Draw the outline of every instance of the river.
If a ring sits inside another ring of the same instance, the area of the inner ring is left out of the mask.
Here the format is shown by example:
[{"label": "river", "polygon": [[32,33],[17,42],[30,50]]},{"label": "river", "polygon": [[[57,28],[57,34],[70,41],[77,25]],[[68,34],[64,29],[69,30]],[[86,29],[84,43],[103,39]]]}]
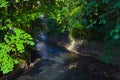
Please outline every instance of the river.
[{"label": "river", "polygon": [[17,80],[118,80],[114,78],[113,73],[117,72],[117,70],[114,66],[108,65],[105,64],[100,61],[90,57],[86,57],[80,56],[78,55],[65,50],[64,48],[63,50],[63,48],[51,45],[47,45],[48,56],[48,60],[42,60],[35,65],[29,72],[23,73],[20,77],[19,76]]}]

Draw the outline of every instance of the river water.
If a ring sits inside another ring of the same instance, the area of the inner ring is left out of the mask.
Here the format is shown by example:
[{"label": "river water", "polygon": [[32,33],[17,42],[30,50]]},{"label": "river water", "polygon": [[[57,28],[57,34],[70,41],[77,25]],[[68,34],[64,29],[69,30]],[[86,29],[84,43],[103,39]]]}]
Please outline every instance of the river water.
[{"label": "river water", "polygon": [[41,38],[39,41],[37,37],[36,44],[36,50],[39,52],[37,53],[38,57],[36,58],[41,58],[38,56],[41,56],[42,60],[37,63],[31,70],[27,72],[22,74],[17,80],[120,80],[120,79],[116,79],[113,74],[117,73],[118,71],[119,70],[115,67],[111,65],[107,65],[103,63],[99,60],[95,59],[91,57],[83,56],[78,55],[74,53],[72,53],[62,48],[55,45],[46,43],[46,38],[47,38],[44,32],[41,32],[40,35],[37,36]]},{"label": "river water", "polygon": [[111,74],[115,72],[117,72],[115,68],[108,65],[103,64],[103,63],[98,60],[94,59],[90,57],[87,57],[79,56],[73,53],[67,51],[61,48],[54,45],[55,46],[51,45],[47,45],[48,57],[49,60],[42,60],[35,65],[29,72],[25,73],[24,73],[16,80],[118,80],[114,78]]}]

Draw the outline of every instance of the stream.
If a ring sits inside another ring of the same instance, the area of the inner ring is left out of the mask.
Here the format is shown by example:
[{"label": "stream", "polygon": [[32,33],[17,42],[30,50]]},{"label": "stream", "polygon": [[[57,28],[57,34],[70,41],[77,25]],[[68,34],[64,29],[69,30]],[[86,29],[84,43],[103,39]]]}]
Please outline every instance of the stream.
[{"label": "stream", "polygon": [[63,49],[59,47],[51,45],[47,45],[48,56],[48,60],[42,60],[35,65],[30,71],[22,74],[17,80],[118,80],[120,79],[115,79],[113,75],[113,74],[117,72],[117,71],[116,67],[110,65],[106,65],[104,64],[100,61],[90,57],[86,57],[80,56],[78,55],[65,50],[66,49]]},{"label": "stream", "polygon": [[19,80],[120,80],[120,76],[116,74],[118,74],[120,72],[116,66],[110,65],[112,64],[107,65],[103,63],[99,60],[93,58],[89,56],[81,56],[77,54],[70,52],[61,47],[58,47],[57,45],[46,43],[46,38],[45,32],[40,32],[40,35],[37,36],[41,39],[37,38],[36,43],[36,50],[38,51],[37,54],[37,58],[41,59],[42,57],[42,60],[37,63],[30,71],[24,73],[16,79]]}]

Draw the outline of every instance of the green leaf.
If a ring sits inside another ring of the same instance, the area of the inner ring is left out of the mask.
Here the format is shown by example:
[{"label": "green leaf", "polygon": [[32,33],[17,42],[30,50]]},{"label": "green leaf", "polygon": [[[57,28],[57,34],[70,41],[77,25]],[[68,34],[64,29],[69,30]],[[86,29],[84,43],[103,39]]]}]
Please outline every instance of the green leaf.
[{"label": "green leaf", "polygon": [[0,8],[5,7],[9,6],[8,5],[8,2],[5,0],[1,0],[0,3]]},{"label": "green leaf", "polygon": [[110,36],[112,36],[114,32],[114,30],[111,30],[110,32]]},{"label": "green leaf", "polygon": [[18,1],[20,0],[15,0],[16,3],[20,2]]},{"label": "green leaf", "polygon": [[119,33],[119,29],[115,29],[115,32],[118,33]]},{"label": "green leaf", "polygon": [[120,24],[117,24],[116,26],[117,30],[120,30]]},{"label": "green leaf", "polygon": [[20,63],[19,62],[19,61],[15,59],[14,62],[16,64]]},{"label": "green leaf", "polygon": [[104,19],[102,19],[102,23],[105,24],[106,24],[106,20]]},{"label": "green leaf", "polygon": [[117,34],[112,37],[115,39],[119,39],[120,36]]}]

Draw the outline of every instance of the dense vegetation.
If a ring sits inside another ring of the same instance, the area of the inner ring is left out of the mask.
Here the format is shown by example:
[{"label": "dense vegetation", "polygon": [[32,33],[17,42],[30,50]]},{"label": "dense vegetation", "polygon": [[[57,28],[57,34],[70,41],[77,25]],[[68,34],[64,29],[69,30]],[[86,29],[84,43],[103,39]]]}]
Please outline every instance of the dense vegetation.
[{"label": "dense vegetation", "polygon": [[[33,39],[32,36],[35,35],[37,28],[39,27],[42,29],[44,29],[49,33],[55,36],[59,36],[60,34],[65,32],[69,32],[70,35],[75,37],[76,38],[82,38],[90,40],[96,40],[105,43],[104,54],[102,58],[101,59],[106,62],[108,63],[109,62],[111,58],[113,58],[115,54],[117,54],[114,49],[119,48],[120,42],[119,43],[120,37],[120,16],[119,18],[120,12],[120,1],[118,0],[31,0],[1,0],[0,3],[0,54],[0,69],[4,74],[8,73],[13,70],[14,66],[20,62],[18,61],[26,55],[23,54],[28,54],[27,50],[29,45],[34,45]],[[41,23],[36,24],[32,21],[36,20],[39,22],[42,20],[38,19],[43,13],[47,18],[47,25],[48,23],[47,29],[44,28]]]}]

